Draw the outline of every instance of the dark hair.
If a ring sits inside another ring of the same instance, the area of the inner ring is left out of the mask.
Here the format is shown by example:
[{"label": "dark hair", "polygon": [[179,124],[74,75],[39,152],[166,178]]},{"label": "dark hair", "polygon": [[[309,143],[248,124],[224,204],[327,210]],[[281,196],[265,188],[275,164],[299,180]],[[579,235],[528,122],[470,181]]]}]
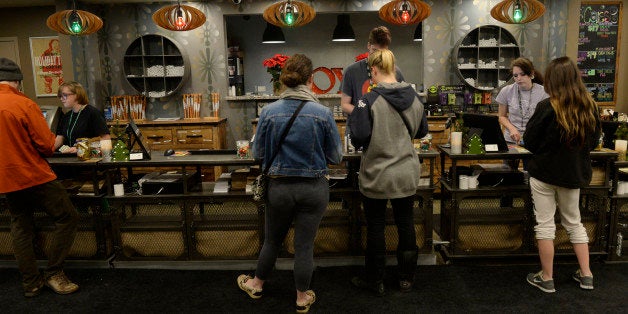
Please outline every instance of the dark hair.
[{"label": "dark hair", "polygon": [[372,29],[369,35],[368,43],[373,44],[379,45],[382,48],[387,48],[390,44],[392,40],[392,37],[390,32],[388,28],[384,26],[379,26],[373,29]]},{"label": "dark hair", "polygon": [[584,144],[587,134],[595,131],[596,127],[596,117],[598,110],[597,105],[582,81],[580,71],[575,62],[567,56],[557,58],[551,61],[546,68],[545,76],[548,80],[544,87],[550,98],[550,102],[556,114],[556,120],[562,128],[564,139],[569,143]]},{"label": "dark hair", "polygon": [[512,61],[511,66],[511,72],[513,67],[517,66],[522,70],[525,75],[532,77],[532,82],[542,85],[544,81],[542,73],[541,73],[535,69],[533,63],[528,59],[524,57],[520,57]]},{"label": "dark hair", "polygon": [[313,71],[312,61],[306,56],[302,54],[295,54],[287,60],[284,66],[281,71],[280,80],[284,85],[288,87],[293,88],[297,86],[306,84],[308,80],[312,75]]}]

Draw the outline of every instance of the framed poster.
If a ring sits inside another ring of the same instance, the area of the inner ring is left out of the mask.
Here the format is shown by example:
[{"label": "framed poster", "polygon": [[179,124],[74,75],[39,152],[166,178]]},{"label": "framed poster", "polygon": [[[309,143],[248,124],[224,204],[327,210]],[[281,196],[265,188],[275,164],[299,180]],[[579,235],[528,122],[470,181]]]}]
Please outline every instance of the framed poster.
[{"label": "framed poster", "polygon": [[615,105],[617,88],[616,84],[617,80],[618,59],[620,43],[620,30],[622,11],[622,5],[621,1],[609,2],[583,1],[580,10],[578,52],[577,61],[585,85],[599,105]]},{"label": "framed poster", "polygon": [[30,37],[30,47],[33,72],[36,93],[36,97],[56,96],[59,85],[63,83],[63,75],[61,57],[60,45],[58,36],[49,36],[47,37]]}]

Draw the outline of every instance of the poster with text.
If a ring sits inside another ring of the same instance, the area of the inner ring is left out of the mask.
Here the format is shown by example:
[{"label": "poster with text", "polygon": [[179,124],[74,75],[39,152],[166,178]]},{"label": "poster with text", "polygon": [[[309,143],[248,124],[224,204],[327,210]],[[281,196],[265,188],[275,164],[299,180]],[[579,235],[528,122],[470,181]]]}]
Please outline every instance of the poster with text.
[{"label": "poster with text", "polygon": [[63,83],[63,76],[60,46],[58,36],[51,36],[47,37],[30,37],[30,44],[33,72],[36,94],[37,97],[56,96],[59,85]]}]

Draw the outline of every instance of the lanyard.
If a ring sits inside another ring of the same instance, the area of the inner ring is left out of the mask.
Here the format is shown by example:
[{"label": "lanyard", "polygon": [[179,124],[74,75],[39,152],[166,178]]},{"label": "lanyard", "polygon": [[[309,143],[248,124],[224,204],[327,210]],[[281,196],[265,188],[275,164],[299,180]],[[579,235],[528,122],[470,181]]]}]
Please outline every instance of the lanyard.
[{"label": "lanyard", "polygon": [[[68,129],[66,133],[68,140],[69,145],[73,145],[72,140],[72,134],[75,127],[77,123],[81,113],[84,108],[83,106],[79,111],[77,115],[77,118],[75,119],[73,124],[72,125],[73,111],[71,111],[71,116],[68,125]],[[70,125],[70,124],[72,124],[71,128]]]}]

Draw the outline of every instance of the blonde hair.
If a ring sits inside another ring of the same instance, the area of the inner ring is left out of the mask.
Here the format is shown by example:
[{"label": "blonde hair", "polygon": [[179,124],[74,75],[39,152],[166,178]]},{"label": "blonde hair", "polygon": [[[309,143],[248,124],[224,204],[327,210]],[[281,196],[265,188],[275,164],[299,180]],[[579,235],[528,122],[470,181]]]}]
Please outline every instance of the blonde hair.
[{"label": "blonde hair", "polygon": [[573,60],[568,57],[561,57],[552,60],[546,69],[544,89],[550,95],[550,102],[556,114],[556,118],[558,123],[562,129],[562,137],[568,143],[574,143],[578,145],[584,144],[587,133],[594,132],[598,126],[596,125],[597,119],[596,118],[598,107],[582,81],[579,69]]},{"label": "blonde hair", "polygon": [[89,99],[87,95],[87,93],[84,87],[79,83],[75,81],[68,81],[70,82],[65,82],[63,83],[59,86],[57,96],[60,97],[63,91],[63,88],[66,87],[70,90],[70,92],[75,94],[76,96],[76,100],[78,104],[85,105],[89,103]]},{"label": "blonde hair", "polygon": [[371,67],[377,66],[380,71],[385,74],[395,74],[395,60],[394,55],[391,50],[385,49],[381,49],[369,54],[368,65]]}]

